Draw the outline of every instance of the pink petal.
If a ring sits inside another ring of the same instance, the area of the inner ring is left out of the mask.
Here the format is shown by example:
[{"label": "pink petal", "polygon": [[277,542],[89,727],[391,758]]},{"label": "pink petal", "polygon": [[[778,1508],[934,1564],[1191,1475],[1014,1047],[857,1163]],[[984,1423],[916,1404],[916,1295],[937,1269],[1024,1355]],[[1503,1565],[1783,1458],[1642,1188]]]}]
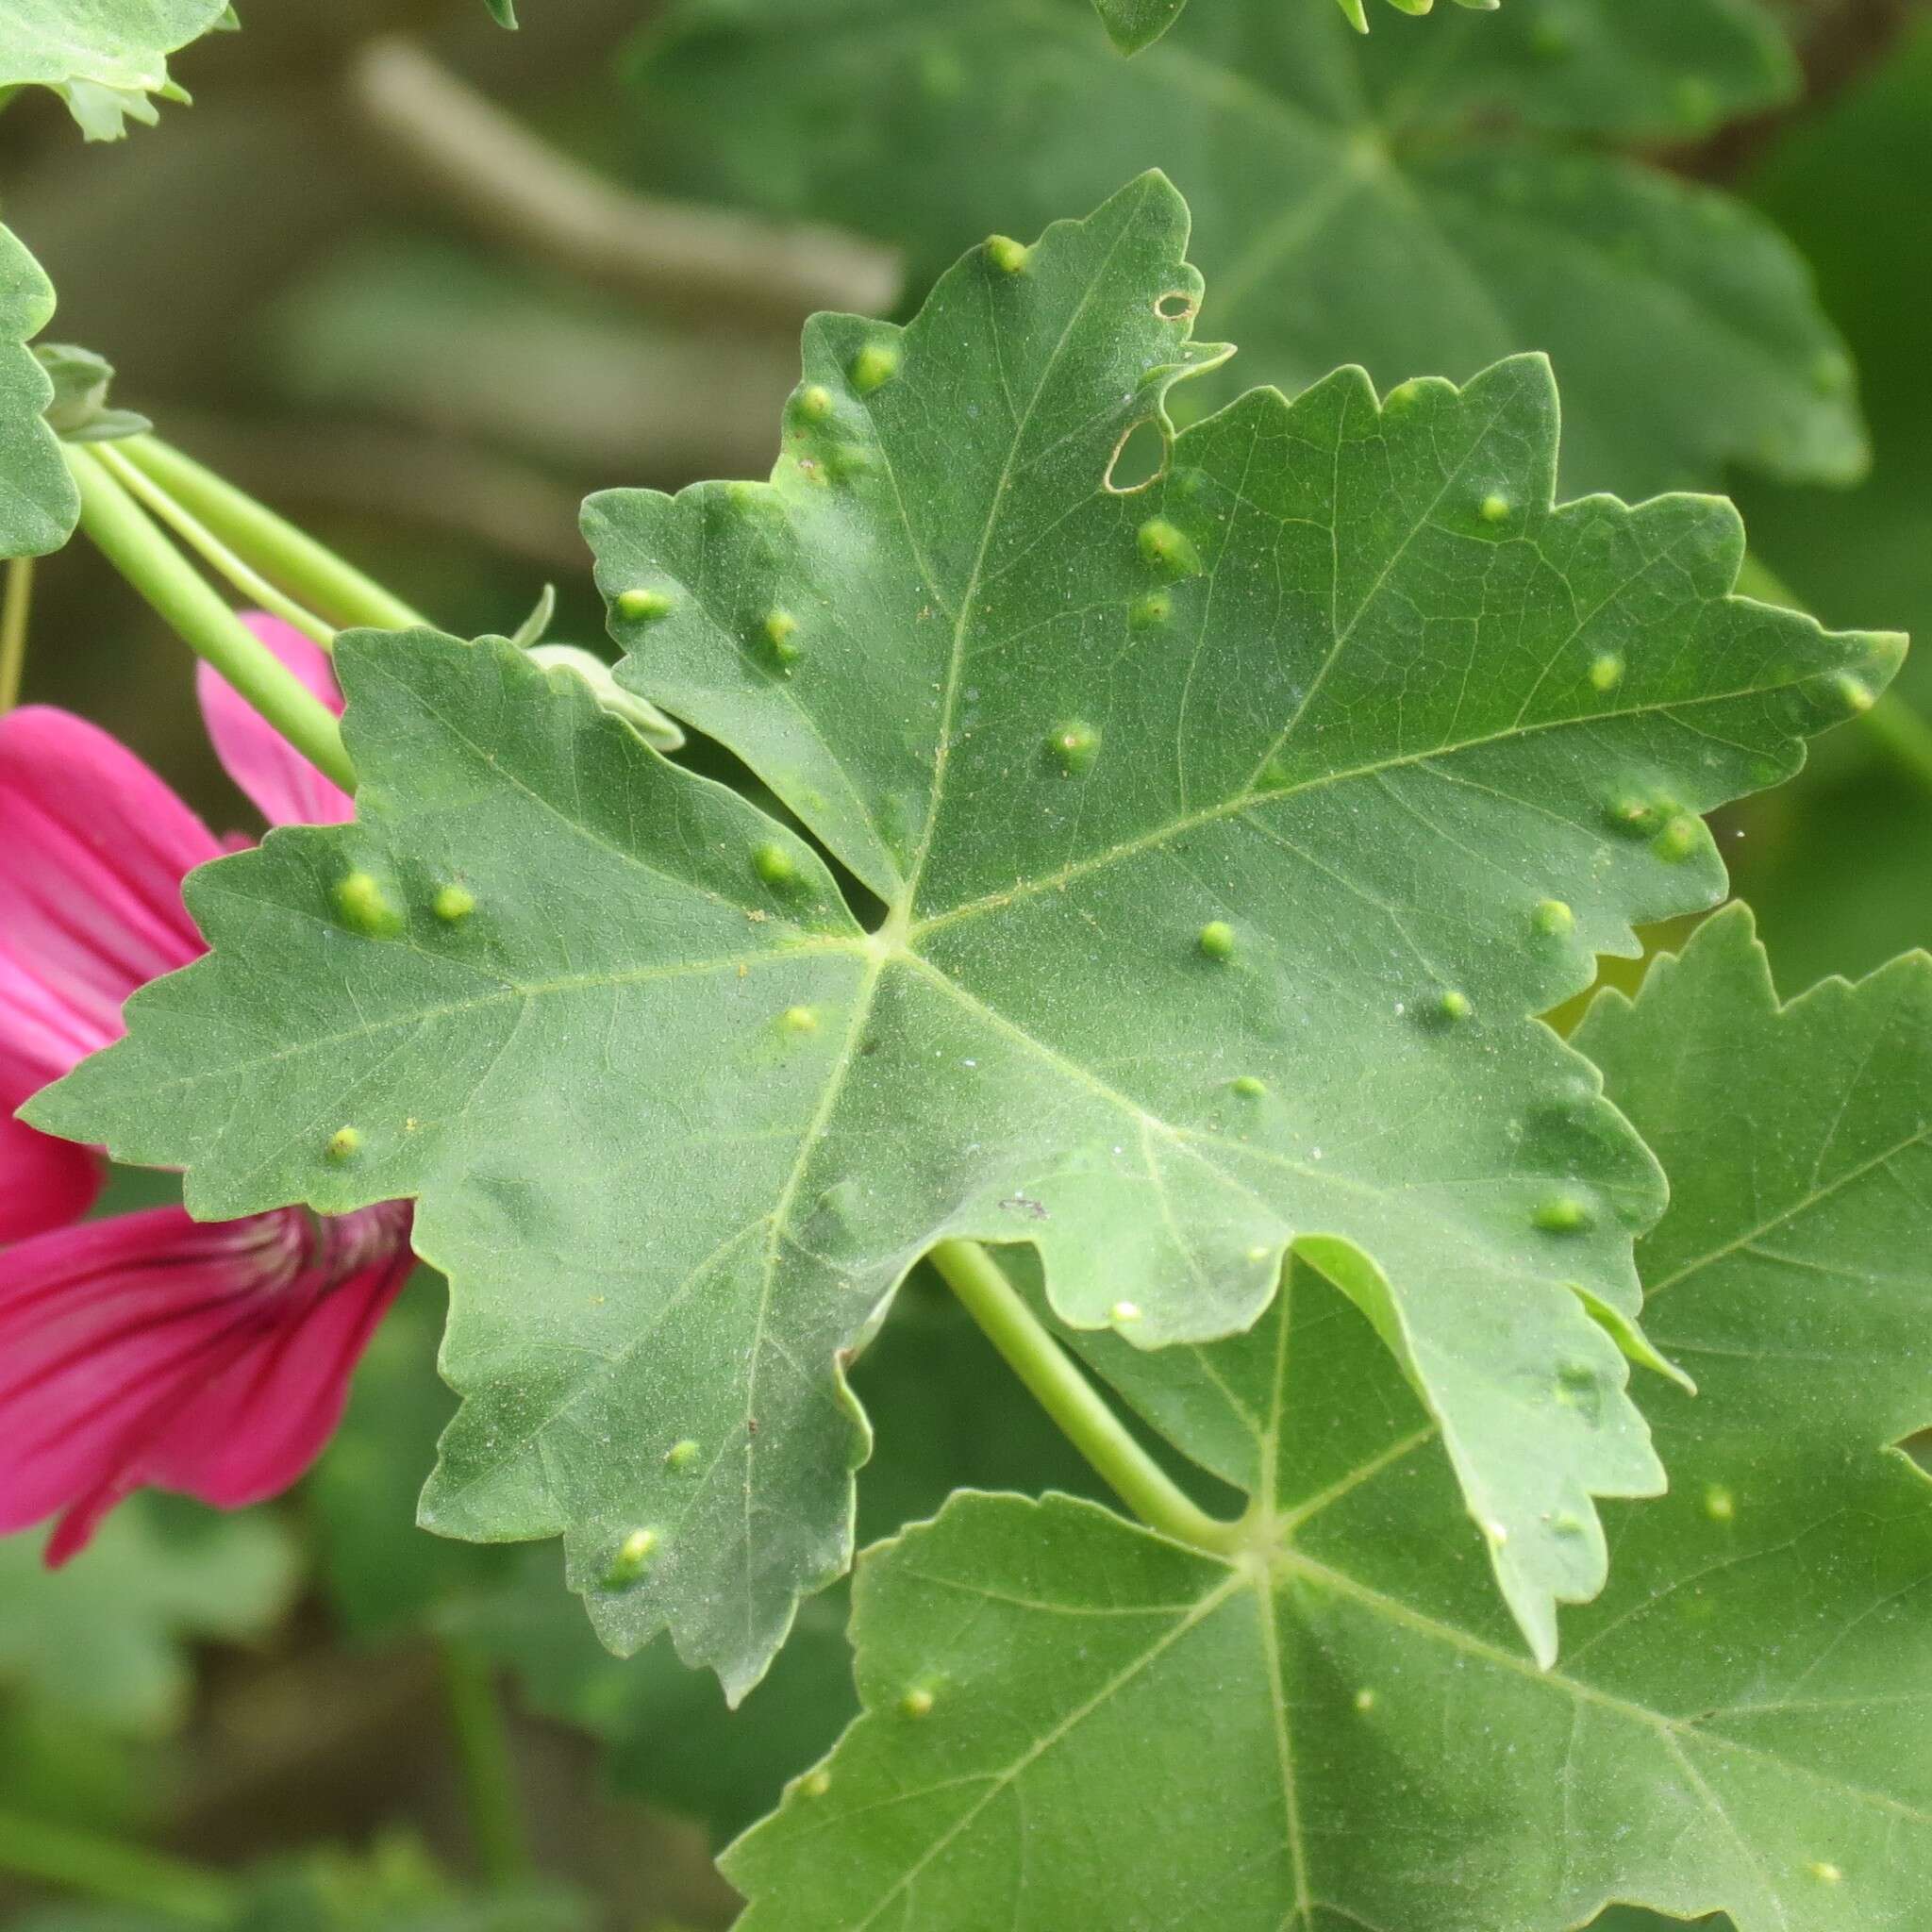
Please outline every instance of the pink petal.
[{"label": "pink petal", "polygon": [[[221,847],[196,816],[133,754],[84,720],[46,708],[27,708],[0,719],[0,948],[49,996],[31,1026],[44,1030],[51,1015],[80,1051],[91,1051],[120,1036],[122,1005],[136,988],[195,958],[204,947],[179,898],[185,873],[218,855]],[[10,998],[0,1007],[0,1033],[21,1053]]]},{"label": "pink petal", "polygon": [[[198,690],[207,729],[222,762],[235,783],[272,824],[344,824],[355,815],[352,798],[314,768],[206,662],[198,667]],[[307,636],[282,620],[258,612],[243,613],[243,622],[301,682],[339,716],[344,707],[326,654]]]},{"label": "pink petal", "polygon": [[408,1207],[393,1204],[324,1221],[291,1208],[231,1223],[197,1224],[174,1208],[92,1223],[40,1236],[0,1256],[0,1535],[62,1512],[46,1557],[56,1564],[82,1548],[102,1518],[131,1490],[153,1483],[230,1508],[277,1493],[303,1474],[335,1428],[359,1353],[411,1268]]},{"label": "pink petal", "polygon": [[101,1183],[101,1163],[88,1148],[38,1133],[24,1124],[0,1112],[0,1248],[78,1220],[92,1204]]}]

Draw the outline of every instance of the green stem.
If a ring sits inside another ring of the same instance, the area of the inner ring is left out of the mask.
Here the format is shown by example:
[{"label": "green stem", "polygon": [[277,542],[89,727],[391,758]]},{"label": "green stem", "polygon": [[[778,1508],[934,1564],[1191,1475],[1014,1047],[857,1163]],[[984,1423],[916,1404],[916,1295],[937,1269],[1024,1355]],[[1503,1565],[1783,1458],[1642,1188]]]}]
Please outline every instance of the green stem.
[{"label": "green stem", "polygon": [[332,650],[337,633],[259,575],[109,441],[92,445],[93,456],[107,466],[120,483],[245,597],[294,625],[325,650]]},{"label": "green stem", "polygon": [[35,561],[30,558],[15,558],[8,562],[4,596],[0,601],[0,715],[5,715],[18,705],[24,675]]},{"label": "green stem", "polygon": [[461,1772],[471,1829],[482,1874],[495,1888],[512,1887],[529,1876],[532,1867],[517,1794],[513,1757],[490,1664],[474,1647],[455,1639],[444,1639],[440,1646],[447,1707]]},{"label": "green stem", "polygon": [[426,618],[301,530],[197,462],[147,434],[121,441],[119,451],[242,559],[297,597],[306,607],[340,627],[360,625],[391,629],[432,627]]},{"label": "green stem", "polygon": [[143,599],[281,735],[338,785],[353,791],[356,779],[334,715],[251,631],[194,570],[98,458],[84,446],[66,444],[62,449],[81,494],[80,527]]},{"label": "green stem", "polygon": [[138,1846],[15,1814],[0,1812],[0,1869],[47,1886],[68,1889],[104,1901],[141,1906],[195,1924],[228,1924],[240,1915],[242,1904],[241,1889],[227,1874]]},{"label": "green stem", "polygon": [[1226,1553],[1238,1540],[1236,1526],[1211,1517],[1186,1495],[1146,1453],[1073,1360],[1033,1313],[991,1252],[978,1242],[947,1239],[934,1248],[929,1258],[1008,1363],[1081,1454],[1142,1522],[1181,1542],[1210,1552]]}]

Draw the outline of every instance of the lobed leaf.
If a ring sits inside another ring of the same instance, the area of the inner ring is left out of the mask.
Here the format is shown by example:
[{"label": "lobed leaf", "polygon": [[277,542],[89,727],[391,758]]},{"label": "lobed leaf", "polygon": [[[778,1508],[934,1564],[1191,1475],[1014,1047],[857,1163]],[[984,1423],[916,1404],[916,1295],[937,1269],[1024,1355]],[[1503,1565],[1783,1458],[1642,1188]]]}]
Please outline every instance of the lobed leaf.
[{"label": "lobed leaf", "polygon": [[77,523],[78,493],[43,412],[55,397],[55,383],[28,345],[46,325],[55,312],[54,290],[37,262],[11,232],[0,225],[0,558],[42,555],[62,547]]},{"label": "lobed leaf", "polygon": [[1771,225],[1739,200],[1624,158],[1607,143],[1680,142],[1792,93],[1797,73],[1788,47],[1753,0],[1571,0],[1410,24],[1361,39],[1315,0],[1210,0],[1146,56],[1123,63],[1093,34],[1085,0],[686,0],[641,41],[632,78],[644,94],[657,167],[683,192],[709,192],[797,218],[832,219],[906,248],[921,282],[988,228],[1024,235],[1152,163],[1190,185],[1216,328],[1243,341],[1250,375],[1293,392],[1342,363],[1361,362],[1384,385],[1426,369],[1463,377],[1515,351],[1547,350],[1564,385],[1566,486],[1636,493],[1714,483],[1732,460],[1785,476],[1844,482],[1860,473],[1866,451],[1844,346],[1820,310],[1804,263]]},{"label": "lobed leaf", "polygon": [[128,118],[151,125],[158,119],[156,98],[186,103],[189,95],[168,77],[166,57],[211,31],[235,25],[228,0],[9,0],[0,23],[0,91],[23,85],[46,86],[63,100],[88,141],[121,139]]},{"label": "lobed leaf", "polygon": [[[751,1901],[742,1930],[1080,1924],[1225,1932],[1428,1926],[1431,1932],[1564,1932],[1622,1899],[1684,1918],[1727,1909],[1740,1932],[1907,1932],[1932,1887],[1932,1770],[1922,1743],[1932,1683],[1932,1493],[1898,1441],[1932,1418],[1924,1334],[1932,1284],[1932,960],[1916,955],[1855,988],[1836,981],[1780,1009],[1745,912],[1730,910],[1654,972],[1634,1007],[1606,995],[1582,1029],[1615,1098],[1657,1148],[1674,1185],[1671,1211],[1640,1246],[1657,1341],[1697,1370],[1700,1397],[1659,1387],[1653,1413],[1674,1486],[1670,1499],[1617,1512],[1617,1564],[1602,1599],[1571,1617],[1562,1667],[1541,1673],[1518,1655],[1483,1586],[1477,1539],[1455,1537],[1456,1493],[1438,1441],[1357,1310],[1303,1264],[1255,1334],[1198,1352],[1182,1386],[1114,1341],[1087,1344],[1151,1415],[1223,1474],[1239,1460],[1254,1488],[1248,1551],[1229,1561],[1193,1553],[1086,1503],[968,1494],[860,1564],[854,1625],[863,1717],[725,1863]],[[1607,1393],[1583,1369],[1558,1371],[1560,1399],[1589,1408]]]},{"label": "lobed leaf", "polygon": [[[420,1251],[454,1282],[443,1372],[466,1398],[424,1505],[433,1527],[488,1541],[565,1534],[570,1573],[608,1643],[629,1652],[664,1624],[738,1696],[785,1635],[796,1598],[844,1569],[866,1429],[841,1373],[920,1255],[947,1235],[1031,1245],[1060,1317],[1154,1347],[1241,1332],[1267,1307],[1291,1246],[1323,1257],[1437,1417],[1506,1597],[1540,1657],[1554,1653],[1556,1607],[1603,1582],[1591,1496],[1650,1493],[1662,1482],[1617,1347],[1643,1356],[1630,1239],[1662,1208],[1662,1179],[1584,1062],[1530,1017],[1589,984],[1596,953],[1634,949],[1631,922],[1707,906],[1724,876],[1698,813],[1796,768],[1800,737],[1868,704],[1901,647],[1728,596],[1743,541],[1729,507],[1701,498],[1553,505],[1557,399],[1541,358],[1377,397],[1347,370],[1291,402],[1263,390],[1176,437],[1161,399],[1225,352],[1192,342],[1185,205],[1157,175],[1026,249],[999,239],[961,261],[905,331],[844,316],[814,320],[774,481],[593,497],[586,516],[633,690],[733,749],[884,908],[861,923],[817,849],[736,794],[688,774],[504,641],[362,632],[338,651],[361,791],[354,827],[285,830],[190,881],[212,957],[136,998],[129,1038],[33,1104],[34,1123],[187,1171],[192,1210],[225,1217],[299,1198],[325,1210],[414,1194]],[[1141,424],[1171,447],[1144,487],[1109,487],[1120,446]],[[1565,1402],[1560,1373],[1589,1371],[1599,1399]]]}]

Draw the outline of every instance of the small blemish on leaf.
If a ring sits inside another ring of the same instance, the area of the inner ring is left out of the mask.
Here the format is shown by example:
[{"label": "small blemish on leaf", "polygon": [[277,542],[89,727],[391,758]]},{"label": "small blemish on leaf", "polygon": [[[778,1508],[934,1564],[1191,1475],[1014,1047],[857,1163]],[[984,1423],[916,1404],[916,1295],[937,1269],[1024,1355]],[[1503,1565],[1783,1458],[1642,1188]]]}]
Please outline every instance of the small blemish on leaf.
[{"label": "small blemish on leaf", "polygon": [[811,1772],[802,1779],[799,1788],[804,1796],[810,1799],[821,1799],[830,1791],[832,1782],[829,1773],[822,1769]]},{"label": "small blemish on leaf", "polygon": [[1130,621],[1137,626],[1144,627],[1165,622],[1170,617],[1172,608],[1171,599],[1165,591],[1155,591],[1139,598],[1131,607]]},{"label": "small blemish on leaf", "polygon": [[1577,1196],[1566,1193],[1549,1196],[1537,1207],[1532,1217],[1534,1225],[1542,1231],[1557,1234],[1577,1234],[1589,1230],[1593,1224],[1594,1216],[1588,1203]]},{"label": "small blemish on leaf", "polygon": [[377,879],[368,872],[358,870],[346,874],[335,887],[333,896],[337,909],[345,924],[367,937],[389,937],[400,932],[405,924],[400,912],[389,900]]},{"label": "small blemish on leaf", "polygon": [[1625,668],[1624,658],[1616,652],[1602,652],[1592,659],[1589,672],[1589,680],[1593,690],[1600,693],[1607,693],[1615,690],[1622,682]]},{"label": "small blemish on leaf", "polygon": [[1508,498],[1501,493],[1491,492],[1484,497],[1479,506],[1479,516],[1484,522],[1494,525],[1503,523],[1509,517],[1512,506]]},{"label": "small blemish on leaf", "polygon": [[1014,275],[1024,270],[1032,250],[1011,237],[1002,234],[993,234],[985,243],[986,253],[992,264],[1004,274]]},{"label": "small blemish on leaf", "polygon": [[1066,775],[1081,775],[1090,771],[1097,760],[1100,745],[1100,734],[1093,726],[1075,721],[1058,726],[1047,741],[1047,750]]},{"label": "small blemish on leaf", "polygon": [[780,1018],[780,1024],[784,1030],[794,1035],[808,1035],[817,1032],[820,1023],[817,1013],[810,1007],[795,1005],[785,1009]]},{"label": "small blemish on leaf", "polygon": [[1197,936],[1198,950],[1208,958],[1218,961],[1225,961],[1232,958],[1236,950],[1236,935],[1233,926],[1224,921],[1212,921],[1202,926]]},{"label": "small blemish on leaf", "polygon": [[1472,1003],[1464,992],[1454,988],[1444,990],[1434,1002],[1434,1014],[1441,1020],[1454,1024],[1469,1020],[1474,1011]]},{"label": "small blemish on leaf", "polygon": [[344,1125],[337,1130],[328,1140],[325,1150],[327,1159],[338,1164],[344,1164],[354,1159],[361,1149],[362,1138],[358,1130],[351,1125]]},{"label": "small blemish on leaf", "polygon": [[1137,548],[1144,561],[1176,575],[1196,575],[1203,567],[1197,549],[1186,534],[1166,518],[1152,518],[1141,524],[1137,533]]},{"label": "small blemish on leaf", "polygon": [[1553,899],[1545,899],[1538,903],[1532,916],[1536,931],[1548,937],[1565,936],[1574,928],[1574,917],[1572,908],[1563,901]]},{"label": "small blemish on leaf", "polygon": [[1703,1499],[1704,1513],[1713,1522],[1726,1524],[1734,1520],[1736,1512],[1735,1498],[1729,1490],[1720,1485],[1710,1485],[1705,1491]]},{"label": "small blemish on leaf", "polygon": [[659,1539],[657,1531],[649,1528],[639,1528],[632,1531],[619,1547],[606,1574],[604,1586],[607,1590],[620,1590],[634,1582],[642,1572],[658,1545]]},{"label": "small blemish on leaf", "polygon": [[1835,687],[1840,696],[1850,711],[1856,714],[1861,714],[1871,709],[1876,702],[1875,694],[1863,681],[1848,672],[1840,674],[1835,680]]},{"label": "small blemish on leaf", "polygon": [[1109,1318],[1115,1324],[1130,1324],[1141,1319],[1142,1311],[1139,1305],[1129,1300],[1121,1300],[1113,1304],[1109,1311]]},{"label": "small blemish on leaf", "polygon": [[475,911],[476,903],[474,894],[461,885],[451,882],[440,889],[431,903],[435,918],[447,924],[459,924]]},{"label": "small blemish on leaf", "polygon": [[699,1453],[699,1444],[694,1439],[685,1438],[675,1442],[666,1453],[664,1459],[667,1466],[674,1470],[684,1470],[693,1463]]},{"label": "small blemish on leaf", "polygon": [[883,343],[873,343],[861,348],[851,363],[850,375],[854,389],[861,395],[873,393],[895,375],[900,365],[897,349]]},{"label": "small blemish on leaf", "polygon": [[1377,1694],[1372,1688],[1364,1687],[1356,1692],[1353,1700],[1355,1710],[1365,1714],[1373,1710],[1377,1703]]},{"label": "small blemish on leaf", "polygon": [[767,841],[755,848],[752,858],[753,868],[758,878],[767,885],[776,887],[792,883],[797,878],[797,867],[790,853],[775,841]]},{"label": "small blemish on leaf", "polygon": [[639,588],[625,591],[615,599],[617,613],[625,619],[636,622],[654,622],[667,616],[675,607],[675,599],[666,591],[656,589]]},{"label": "small blemish on leaf", "polygon": [[1265,1082],[1256,1075],[1244,1074],[1235,1078],[1232,1083],[1234,1093],[1245,1098],[1258,1098],[1266,1095],[1267,1090]]},{"label": "small blemish on leaf", "polygon": [[1808,1874],[1823,1884],[1835,1886],[1842,1882],[1843,1873],[1838,1865],[1830,1861],[1819,1860],[1810,1862],[1807,1868]]},{"label": "small blemish on leaf", "polygon": [[782,608],[773,608],[765,618],[762,628],[765,636],[780,662],[789,664],[797,660],[802,654],[802,647],[794,641],[799,620],[790,611]]},{"label": "small blemish on leaf", "polygon": [[1611,827],[1628,837],[1644,837],[1655,827],[1658,815],[1657,808],[1640,795],[1633,792],[1619,793],[1609,801],[1605,810]]},{"label": "small blemish on leaf", "polygon": [[909,1719],[923,1719],[931,1713],[935,1704],[934,1693],[924,1687],[916,1687],[905,1692],[900,1701],[899,1707],[902,1714]]},{"label": "small blemish on leaf", "polygon": [[798,391],[796,407],[798,414],[808,422],[821,423],[829,418],[834,407],[834,399],[830,391],[822,384],[808,384]]},{"label": "small blemish on leaf", "polygon": [[1659,858],[1671,862],[1681,862],[1695,854],[1703,844],[1702,823],[1691,814],[1679,813],[1668,820],[1657,837],[1653,848]]}]

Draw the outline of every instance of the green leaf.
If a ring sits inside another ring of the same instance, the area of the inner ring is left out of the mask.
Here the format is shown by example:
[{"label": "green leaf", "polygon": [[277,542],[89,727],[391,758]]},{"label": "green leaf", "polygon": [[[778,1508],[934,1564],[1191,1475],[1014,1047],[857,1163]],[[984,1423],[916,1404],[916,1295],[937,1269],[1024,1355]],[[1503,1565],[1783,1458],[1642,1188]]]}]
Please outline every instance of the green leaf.
[{"label": "green leaf", "polygon": [[[845,1641],[846,1594],[836,1589],[807,1603],[767,1677],[736,1712],[728,1709],[714,1681],[684,1669],[662,1639],[627,1662],[615,1659],[598,1644],[575,1603],[558,1591],[555,1556],[534,1552],[502,1586],[454,1605],[444,1623],[513,1672],[525,1701],[545,1717],[578,1726],[602,1740],[607,1775],[614,1788],[702,1821],[723,1841],[773,1807],[788,1776],[826,1751],[858,1709]],[[879,1447],[859,1481],[858,1536],[867,1541],[937,1510],[957,1487],[1057,1489],[1097,1494],[1095,1479],[937,1279],[924,1270],[906,1290],[880,1336],[855,1367],[854,1385],[875,1429]]]},{"label": "green leaf", "polygon": [[484,0],[494,21],[508,29],[516,29],[519,25],[515,11],[514,0]]},{"label": "green leaf", "polygon": [[[1661,1483],[1612,1335],[1641,1353],[1631,1239],[1662,1207],[1661,1177],[1580,1059],[1530,1017],[1589,983],[1596,952],[1633,949],[1630,923],[1709,905],[1724,873],[1696,814],[1796,767],[1802,733],[1849,715],[1892,671],[1902,645],[1726,597],[1743,542],[1728,506],[1698,498],[1552,507],[1557,406],[1540,358],[1377,398],[1347,370],[1293,402],[1258,391],[1174,440],[1160,478],[1134,494],[1105,486],[1114,451],[1177,378],[1224,354],[1191,341],[1185,205],[1158,175],[1024,251],[999,241],[963,259],[906,331],[844,316],[814,319],[774,481],[593,497],[585,513],[633,689],[728,746],[886,907],[864,931],[815,849],[735,794],[684,774],[506,642],[362,632],[338,648],[360,802],[354,828],[285,830],[189,884],[213,958],[138,996],[129,1039],[35,1102],[34,1122],[188,1174],[190,1208],[218,1218],[300,1198],[325,1211],[414,1194],[418,1247],[455,1285],[442,1372],[464,1395],[423,1520],[489,1541],[566,1534],[570,1573],[608,1643],[632,1651],[663,1624],[741,1694],[785,1634],[795,1597],[841,1572],[866,1432],[840,1373],[919,1255],[949,1234],[1034,1246],[1060,1316],[1154,1346],[1242,1330],[1267,1306],[1291,1242],[1319,1253],[1368,1310],[1443,1426],[1504,1591],[1541,1656],[1554,1648],[1555,1605],[1600,1587],[1601,1545],[1551,1521]],[[1589,1411],[1552,1401],[1557,1367],[1581,1361],[1607,1379]]]},{"label": "green leaf", "polygon": [[286,1610],[297,1579],[294,1552],[280,1527],[264,1513],[217,1518],[135,1498],[107,1520],[87,1550],[59,1571],[42,1569],[39,1533],[0,1540],[0,1683],[25,1699],[105,1729],[139,1733],[164,1731],[181,1719],[192,1681],[185,1646],[210,1638],[238,1642],[260,1634]]},{"label": "green leaf", "polygon": [[54,290],[36,261],[9,230],[0,225],[0,557],[40,556],[60,548],[72,533],[78,517],[78,495],[55,435],[42,414],[55,395],[53,382],[28,344],[50,321],[55,309]]},{"label": "green leaf", "polygon": [[[1696,1370],[1701,1397],[1657,1386],[1655,1425],[1674,1482],[1671,1499],[1615,1512],[1616,1568],[1601,1600],[1569,1617],[1564,1665],[1544,1674],[1520,1656],[1482,1584],[1478,1540],[1455,1534],[1456,1493],[1436,1440],[1354,1308],[1299,1264],[1276,1311],[1251,1336],[1200,1352],[1179,1384],[1116,1342],[1089,1344],[1213,1469],[1246,1473],[1257,1503],[1249,1554],[1224,1561],[1182,1548],[1086,1503],[967,1495],[861,1564],[853,1624],[865,1717],[725,1863],[751,1901],[741,1932],[887,1924],[914,1932],[1007,1923],[1158,1925],[1177,1932],[1427,1925],[1429,1932],[1558,1932],[1622,1898],[1689,1918],[1724,1907],[1741,1932],[1907,1932],[1932,1889],[1932,1790],[1923,1740],[1932,1646],[1922,1606],[1932,1573],[1932,1493],[1896,1441],[1932,1418],[1923,1340],[1932,1291],[1932,961],[1919,955],[1854,989],[1839,982],[1780,1010],[1745,913],[1729,911],[1654,973],[1634,1009],[1609,995],[1583,1028],[1613,1096],[1658,1149],[1674,1186],[1669,1214],[1641,1246],[1657,1340]],[[1557,1384],[1561,1399],[1587,1409],[1607,1399],[1603,1379],[1579,1364]]]},{"label": "green leaf", "polygon": [[115,140],[125,135],[126,119],[155,125],[158,111],[151,96],[186,103],[188,95],[168,77],[166,57],[211,31],[235,25],[227,0],[9,0],[0,24],[0,89],[25,84],[47,86],[64,101],[88,140]]},{"label": "green leaf", "polygon": [[1782,475],[1846,482],[1864,463],[1863,435],[1842,344],[1819,309],[1804,264],[1771,225],[1738,200],[1620,156],[1608,143],[1677,142],[1790,95],[1797,78],[1789,50],[1757,8],[1735,0],[1573,0],[1416,23],[1395,22],[1364,41],[1318,0],[1203,0],[1157,49],[1123,63],[1092,31],[1086,0],[687,0],[642,40],[633,79],[646,97],[655,172],[682,192],[720,195],[799,219],[832,219],[906,248],[921,282],[990,228],[1022,236],[1153,162],[1189,188],[1213,300],[1208,323],[1244,344],[1243,375],[1294,391],[1343,363],[1360,362],[1385,386],[1424,371],[1465,376],[1517,350],[1549,351],[1565,393],[1565,486],[1635,493],[1714,483],[1733,459]]},{"label": "green leaf", "polygon": [[113,366],[96,353],[74,345],[47,343],[34,353],[53,384],[54,395],[43,413],[50,428],[63,441],[79,443],[117,440],[148,432],[154,426],[146,417],[109,406],[108,395],[114,373]]}]

